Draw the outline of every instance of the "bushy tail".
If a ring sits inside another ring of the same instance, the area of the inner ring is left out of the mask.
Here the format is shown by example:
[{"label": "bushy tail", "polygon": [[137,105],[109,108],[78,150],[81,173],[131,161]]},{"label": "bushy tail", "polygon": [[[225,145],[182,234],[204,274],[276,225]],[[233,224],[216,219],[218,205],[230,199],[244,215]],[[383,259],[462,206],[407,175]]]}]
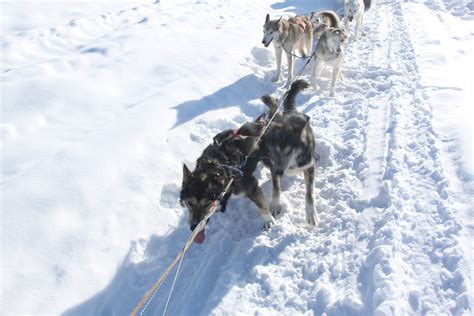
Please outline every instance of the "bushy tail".
[{"label": "bushy tail", "polygon": [[309,87],[309,83],[302,79],[300,79],[293,82],[290,89],[287,93],[287,95],[284,102],[284,111],[296,111],[296,95],[300,92],[308,87]]}]

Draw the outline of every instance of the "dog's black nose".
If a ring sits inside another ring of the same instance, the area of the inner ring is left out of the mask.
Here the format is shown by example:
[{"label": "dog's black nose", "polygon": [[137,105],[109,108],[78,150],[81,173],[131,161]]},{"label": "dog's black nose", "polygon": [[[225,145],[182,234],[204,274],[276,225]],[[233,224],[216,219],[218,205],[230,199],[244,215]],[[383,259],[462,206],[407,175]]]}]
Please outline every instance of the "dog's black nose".
[{"label": "dog's black nose", "polygon": [[196,225],[198,224],[194,223],[190,225],[190,230],[193,231],[194,231],[194,229],[198,226]]},{"label": "dog's black nose", "polygon": [[262,40],[262,44],[266,45],[264,44],[266,44],[265,40]]},{"label": "dog's black nose", "polygon": [[339,47],[336,51],[337,53],[341,53],[341,49]]}]

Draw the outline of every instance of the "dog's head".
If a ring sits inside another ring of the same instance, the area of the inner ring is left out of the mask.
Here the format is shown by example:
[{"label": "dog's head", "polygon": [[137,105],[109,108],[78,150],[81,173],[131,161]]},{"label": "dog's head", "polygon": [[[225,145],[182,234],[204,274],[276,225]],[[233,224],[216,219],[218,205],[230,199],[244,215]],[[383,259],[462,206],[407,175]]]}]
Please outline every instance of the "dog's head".
[{"label": "dog's head", "polygon": [[355,17],[360,10],[359,3],[359,1],[351,0],[347,0],[345,1],[344,10],[344,15],[346,15],[349,21],[352,22],[353,18]]},{"label": "dog's head", "polygon": [[347,34],[344,28],[330,28],[325,31],[326,32],[327,44],[331,51],[335,54],[336,58],[338,58],[342,52],[343,48],[343,44],[347,39]]},{"label": "dog's head", "polygon": [[326,26],[324,23],[324,20],[321,15],[321,12],[314,11],[316,12],[311,12],[310,19],[311,23],[313,24],[313,28],[315,32],[319,32],[323,31]]},{"label": "dog's head", "polygon": [[[190,170],[184,163],[183,168],[183,174],[182,189],[180,193],[180,202],[182,206],[187,208],[189,212],[188,222],[191,231],[193,231],[196,227],[206,216],[217,202],[226,185],[224,176],[223,176],[213,168],[213,163],[205,163],[200,166],[199,170],[192,172]],[[202,241],[204,240],[204,235],[201,235]]]},{"label": "dog's head", "polygon": [[263,35],[262,44],[267,48],[274,39],[278,40],[280,35],[281,29],[281,21],[282,17],[281,17],[277,20],[270,20],[270,16],[268,13],[266,16],[265,22],[263,26]]},{"label": "dog's head", "polygon": [[281,121],[271,124],[271,128],[265,140],[266,142],[266,146],[273,169],[277,175],[284,175],[288,168],[297,161],[301,160],[299,156],[306,152],[309,144],[314,141],[311,130],[309,127],[309,118],[306,114],[299,113],[289,115],[285,115]]}]

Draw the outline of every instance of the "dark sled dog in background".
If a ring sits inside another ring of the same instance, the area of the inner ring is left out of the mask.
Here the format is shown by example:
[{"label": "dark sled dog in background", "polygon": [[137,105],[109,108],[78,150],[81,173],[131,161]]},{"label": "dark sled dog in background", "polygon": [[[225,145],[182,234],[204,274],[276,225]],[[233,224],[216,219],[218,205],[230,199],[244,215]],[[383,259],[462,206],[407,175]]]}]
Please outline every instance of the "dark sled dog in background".
[{"label": "dark sled dog in background", "polygon": [[310,19],[313,26],[314,37],[319,38],[323,32],[329,28],[342,28],[342,23],[339,17],[336,12],[332,11],[317,11],[311,12]]},{"label": "dark sled dog in background", "polygon": [[287,85],[291,82],[293,75],[293,71],[295,60],[294,54],[297,54],[302,57],[307,57],[311,55],[313,42],[313,26],[307,16],[296,16],[287,20],[282,18],[271,20],[269,14],[267,14],[263,28],[263,36],[262,43],[266,48],[273,42],[275,52],[277,69],[272,81],[275,82],[280,81],[282,52],[285,51],[287,57],[288,69]]},{"label": "dark sled dog in background", "polygon": [[[187,166],[183,164],[183,174],[182,189],[180,193],[180,204],[188,209],[190,230],[194,230],[209,212],[212,205],[216,202],[235,172],[232,167],[238,167],[256,146],[257,136],[264,124],[254,123],[250,128],[245,124],[237,131],[227,130],[217,134],[212,144],[206,147],[202,154],[198,159],[195,170],[191,172]],[[268,203],[263,194],[253,173],[259,160],[250,156],[241,170],[241,176],[235,176],[229,192],[223,198],[220,202],[222,212],[224,211],[228,200],[232,194],[243,194],[256,204],[260,211],[265,229],[269,229],[275,222],[269,210]],[[195,242],[202,243],[205,237],[203,229],[195,238]]]},{"label": "dark sled dog in background", "polygon": [[262,97],[262,101],[268,106],[269,110],[268,117],[275,117],[266,133],[264,135],[260,151],[260,155],[269,158],[263,159],[264,164],[270,167],[273,186],[273,193],[270,210],[274,217],[280,212],[280,199],[281,189],[280,180],[283,175],[292,175],[303,172],[306,189],[306,222],[312,225],[316,225],[317,221],[314,204],[313,193],[316,160],[315,155],[315,142],[313,132],[311,128],[308,116],[296,110],[296,95],[301,91],[310,85],[304,80],[298,80],[293,82],[284,101],[284,111],[277,113],[279,105],[278,100],[268,95]]}]

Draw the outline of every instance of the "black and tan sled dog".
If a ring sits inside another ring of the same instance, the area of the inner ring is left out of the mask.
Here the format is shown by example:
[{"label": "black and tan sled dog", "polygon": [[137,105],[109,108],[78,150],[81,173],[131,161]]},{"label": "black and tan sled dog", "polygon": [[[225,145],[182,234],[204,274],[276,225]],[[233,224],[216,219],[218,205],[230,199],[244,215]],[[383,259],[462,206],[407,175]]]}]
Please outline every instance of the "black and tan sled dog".
[{"label": "black and tan sled dog", "polygon": [[[268,203],[263,194],[253,173],[258,163],[258,158],[252,157],[246,158],[254,148],[258,153],[258,147],[256,143],[259,134],[263,127],[263,122],[259,123],[246,123],[238,130],[226,130],[216,135],[212,144],[207,146],[197,161],[195,170],[191,172],[187,166],[183,164],[183,176],[182,189],[180,195],[180,203],[189,210],[189,221],[190,229],[194,230],[197,225],[208,214],[210,207],[225,189],[231,178],[235,178],[229,191],[220,202],[220,211],[224,211],[228,200],[232,194],[243,194],[257,205],[266,230],[276,223],[269,210]],[[203,229],[194,240],[199,243],[203,242],[205,237]]]}]

